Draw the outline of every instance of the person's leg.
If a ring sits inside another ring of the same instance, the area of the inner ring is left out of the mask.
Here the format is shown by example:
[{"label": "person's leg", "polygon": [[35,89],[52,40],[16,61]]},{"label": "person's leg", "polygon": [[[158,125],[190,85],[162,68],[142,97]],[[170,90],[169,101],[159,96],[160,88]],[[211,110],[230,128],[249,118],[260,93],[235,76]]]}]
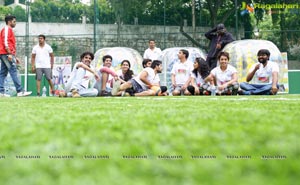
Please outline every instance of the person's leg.
[{"label": "person's leg", "polygon": [[106,84],[108,80],[109,76],[109,74],[104,72],[102,74],[102,79],[101,80],[102,84],[101,87],[101,91],[105,91],[106,89]]},{"label": "person's leg", "polygon": [[81,84],[82,80],[84,77],[86,73],[85,69],[84,69],[80,67],[77,71],[75,75],[74,73],[74,80],[72,82],[70,90],[71,88],[71,90],[74,89],[78,90],[81,89]]},{"label": "person's leg", "polygon": [[181,95],[181,86],[178,86],[174,88],[172,92],[173,97],[174,96],[178,96]]},{"label": "person's leg", "polygon": [[210,70],[214,69],[217,65],[217,58],[211,58],[209,61]]},{"label": "person's leg", "polygon": [[241,95],[249,95],[253,93],[251,92],[256,90],[256,89],[255,85],[254,87],[253,84],[250,84],[246,82],[242,82],[241,84],[240,82],[240,87],[242,90],[242,91],[238,93]]},{"label": "person's leg", "polygon": [[190,84],[187,88],[187,89],[190,93],[191,95],[195,95],[195,87],[191,85]]},{"label": "person's leg", "polygon": [[52,70],[49,68],[44,68],[43,71],[44,69],[43,73],[44,72],[46,79],[47,80],[49,85],[50,85],[51,91],[50,93],[53,95],[54,95],[54,91],[55,91],[53,82],[52,81]]},{"label": "person's leg", "polygon": [[17,93],[22,92],[23,90],[22,85],[21,87],[21,82],[18,77],[18,73],[16,65],[15,59],[14,57],[12,62],[10,62],[11,64],[11,66],[8,71],[9,71],[11,77],[15,86]]},{"label": "person's leg", "polygon": [[154,91],[150,89],[148,90],[137,93],[135,93],[135,96],[154,96],[155,95],[155,91]]},{"label": "person's leg", "polygon": [[259,95],[268,95],[272,94],[270,92],[272,88],[272,84],[254,84],[254,85],[256,88],[256,90],[252,91],[252,94]]},{"label": "person's leg", "polygon": [[98,90],[94,88],[84,89],[83,88],[79,90],[79,92],[80,96],[85,97],[96,97],[98,94]]},{"label": "person's leg", "polygon": [[42,68],[36,68],[36,81],[37,95],[40,96],[40,90],[41,82],[43,74],[43,72]]},{"label": "person's leg", "polygon": [[237,82],[236,82],[231,85],[227,87],[230,93],[230,95],[237,95],[239,87],[239,83]]},{"label": "person's leg", "polygon": [[8,73],[8,71],[7,67],[4,62],[4,60],[7,60],[7,56],[5,55],[0,55],[1,68],[0,71],[0,92],[1,94],[5,94],[4,81]]},{"label": "person's leg", "polygon": [[40,80],[36,80],[37,94],[39,97],[40,95],[40,87],[41,81]]}]

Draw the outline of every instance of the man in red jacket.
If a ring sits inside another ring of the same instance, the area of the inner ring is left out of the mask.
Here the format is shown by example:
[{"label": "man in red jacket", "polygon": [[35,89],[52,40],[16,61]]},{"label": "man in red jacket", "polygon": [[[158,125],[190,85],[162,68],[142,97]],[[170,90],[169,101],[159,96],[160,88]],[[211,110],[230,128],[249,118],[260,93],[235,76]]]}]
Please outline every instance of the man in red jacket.
[{"label": "man in red jacket", "polygon": [[6,26],[0,30],[0,60],[1,64],[0,77],[0,97],[10,97],[10,95],[5,94],[4,83],[4,81],[7,76],[8,72],[9,72],[17,91],[17,96],[27,96],[31,94],[33,92],[25,92],[17,75],[18,75],[17,66],[16,68],[16,63],[20,63],[19,62],[18,58],[16,58],[16,43],[15,36],[13,30],[13,29],[16,25],[16,17],[12,15],[10,15],[5,17]]}]

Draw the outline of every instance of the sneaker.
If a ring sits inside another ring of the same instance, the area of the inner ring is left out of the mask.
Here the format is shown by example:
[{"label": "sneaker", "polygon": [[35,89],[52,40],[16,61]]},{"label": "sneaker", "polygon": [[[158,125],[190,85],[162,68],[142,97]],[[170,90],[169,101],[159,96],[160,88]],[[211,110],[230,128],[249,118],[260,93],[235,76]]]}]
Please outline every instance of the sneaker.
[{"label": "sneaker", "polygon": [[114,82],[113,87],[111,93],[113,96],[116,96],[120,89],[121,82],[119,81],[121,80],[118,80]]},{"label": "sneaker", "polygon": [[72,96],[73,98],[77,98],[81,97],[77,90],[75,89],[73,89],[72,92]]},{"label": "sneaker", "polygon": [[28,91],[20,91],[22,92],[18,92],[17,95],[19,97],[29,96],[29,95],[33,93],[30,91],[26,92]]},{"label": "sneaker", "polygon": [[10,97],[10,95],[8,94],[0,93],[0,97]]}]

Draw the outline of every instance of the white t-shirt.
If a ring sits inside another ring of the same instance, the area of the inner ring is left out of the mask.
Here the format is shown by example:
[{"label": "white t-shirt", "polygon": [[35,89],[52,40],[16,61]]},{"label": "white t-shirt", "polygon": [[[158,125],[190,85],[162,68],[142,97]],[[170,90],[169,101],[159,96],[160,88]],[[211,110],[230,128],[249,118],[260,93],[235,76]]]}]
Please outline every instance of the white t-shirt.
[{"label": "white t-shirt", "polygon": [[124,76],[122,70],[121,69],[116,72],[116,73],[118,77],[124,80]]},{"label": "white t-shirt", "polygon": [[145,68],[139,73],[137,77],[134,78],[135,81],[141,85],[143,89],[147,90],[148,88],[148,86],[140,80],[140,77],[143,71],[146,71],[148,75],[147,78],[148,82],[149,81],[152,85],[153,83],[157,78],[157,76],[159,75],[155,74],[154,70],[150,67],[147,67]]},{"label": "white t-shirt", "polygon": [[160,48],[155,47],[152,51],[150,48],[149,48],[145,50],[143,57],[145,59],[151,59],[153,62],[153,60],[157,60],[160,56],[162,52]]},{"label": "white t-shirt", "polygon": [[[85,70],[85,74],[83,78],[84,79],[80,79],[80,85],[85,88],[88,89],[93,83],[94,79],[94,75],[88,71]],[[68,93],[71,89],[72,84],[75,79],[76,74],[78,70],[77,65],[81,63],[82,62],[76,62],[74,65],[74,66],[67,83],[65,87],[65,89]]]},{"label": "white t-shirt", "polygon": [[35,60],[35,64],[36,68],[51,68],[50,57],[50,53],[53,53],[51,46],[45,43],[44,47],[40,47],[39,44],[33,47],[32,54],[36,54]]},{"label": "white t-shirt", "polygon": [[228,63],[227,69],[224,71],[221,70],[220,66],[215,67],[211,72],[215,77],[217,82],[217,86],[218,86],[222,85],[231,80],[232,80],[232,75],[237,72],[236,68],[232,66],[229,64]]},{"label": "white t-shirt", "polygon": [[189,78],[191,73],[193,70],[193,63],[188,61],[183,62],[185,63],[179,62],[175,63],[173,66],[172,71],[171,69],[171,74],[175,74],[175,79],[176,85],[184,85]]},{"label": "white t-shirt", "polygon": [[256,65],[259,64],[260,64],[260,66],[258,70],[255,73],[253,77],[252,82],[254,84],[271,84],[272,82],[272,73],[275,72],[279,72],[279,67],[277,63],[270,61],[269,60],[267,64],[264,68],[263,64],[262,64],[258,62],[257,63],[252,65],[249,71],[249,73],[253,71],[254,70]]},{"label": "white t-shirt", "polygon": [[195,74],[196,73],[191,72],[191,76],[194,80],[195,78],[196,85],[199,87],[205,83],[204,79],[202,77],[198,71],[197,74],[197,78]]}]

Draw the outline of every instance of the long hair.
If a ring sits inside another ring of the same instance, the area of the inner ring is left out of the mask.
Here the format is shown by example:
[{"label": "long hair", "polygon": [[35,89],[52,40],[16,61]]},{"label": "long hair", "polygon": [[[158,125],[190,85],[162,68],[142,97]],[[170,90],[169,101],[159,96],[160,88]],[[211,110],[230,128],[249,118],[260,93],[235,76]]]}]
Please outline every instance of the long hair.
[{"label": "long hair", "polygon": [[198,57],[195,59],[198,64],[198,68],[193,70],[192,72],[194,73],[197,78],[198,75],[198,71],[199,73],[203,79],[207,77],[209,75],[210,69],[209,71],[209,66],[206,61],[202,58],[200,57]]},{"label": "long hair", "polygon": [[131,66],[130,62],[127,60],[123,60],[121,63],[121,67],[126,61],[128,63],[129,67],[129,68],[124,75],[124,81],[128,81],[129,80],[132,78],[134,73],[133,72],[130,68]]}]

